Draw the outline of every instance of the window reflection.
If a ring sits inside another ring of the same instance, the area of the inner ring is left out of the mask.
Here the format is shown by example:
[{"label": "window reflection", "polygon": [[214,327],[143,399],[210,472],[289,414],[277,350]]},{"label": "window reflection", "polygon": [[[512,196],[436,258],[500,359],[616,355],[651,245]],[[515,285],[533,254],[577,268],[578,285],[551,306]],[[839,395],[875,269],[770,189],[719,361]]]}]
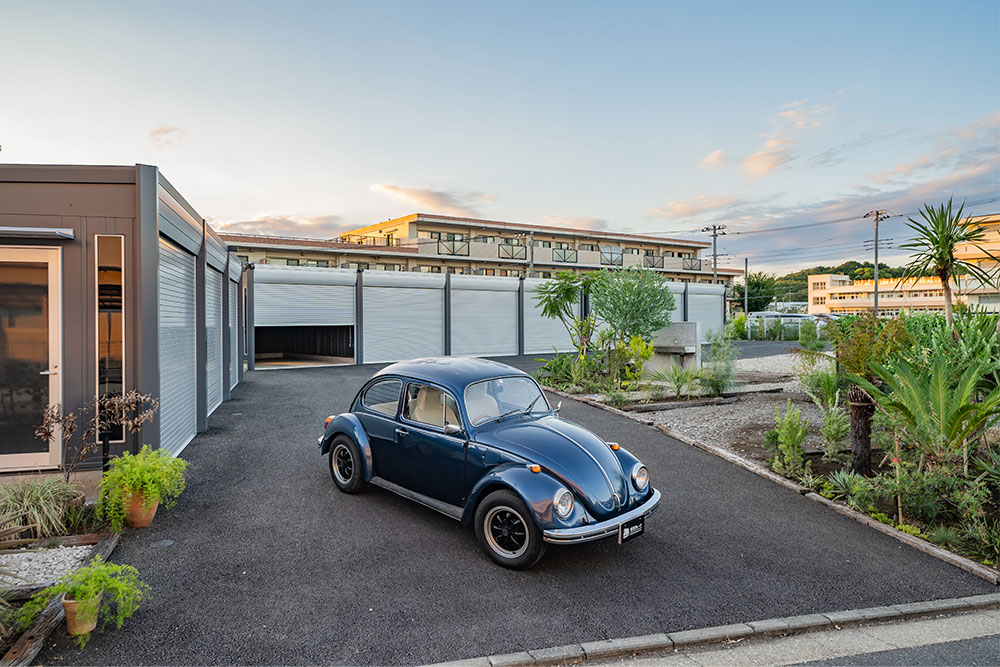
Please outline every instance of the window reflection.
[{"label": "window reflection", "polygon": [[[122,395],[124,388],[124,323],[123,284],[124,254],[123,236],[97,236],[97,385],[97,395]],[[121,441],[124,437],[121,424],[111,428],[110,440]]]}]

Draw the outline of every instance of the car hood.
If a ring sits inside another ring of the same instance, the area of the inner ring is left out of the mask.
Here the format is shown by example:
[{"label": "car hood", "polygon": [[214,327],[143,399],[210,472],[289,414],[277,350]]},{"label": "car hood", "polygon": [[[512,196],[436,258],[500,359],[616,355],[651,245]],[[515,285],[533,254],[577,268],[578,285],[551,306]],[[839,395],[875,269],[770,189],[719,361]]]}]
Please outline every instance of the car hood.
[{"label": "car hood", "polygon": [[488,426],[477,433],[475,439],[482,443],[514,454],[540,465],[567,485],[595,518],[602,519],[616,515],[628,502],[628,479],[617,458],[606,443],[584,427],[556,416],[548,415],[538,418],[517,418]]}]

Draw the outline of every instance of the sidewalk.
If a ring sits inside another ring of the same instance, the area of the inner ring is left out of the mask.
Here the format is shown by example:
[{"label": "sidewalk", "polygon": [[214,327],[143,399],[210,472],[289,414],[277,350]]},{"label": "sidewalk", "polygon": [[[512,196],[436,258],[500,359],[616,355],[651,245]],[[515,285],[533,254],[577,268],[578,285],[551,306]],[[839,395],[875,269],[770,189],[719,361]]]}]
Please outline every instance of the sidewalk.
[{"label": "sidewalk", "polygon": [[[848,628],[812,632],[788,637],[744,639],[723,644],[640,656],[593,664],[609,665],[708,666],[713,665],[786,665],[824,661],[820,664],[1000,664],[1000,609],[990,609],[956,615]],[[946,651],[931,651],[930,647],[951,644]],[[964,640],[968,640],[967,653],[963,652]],[[921,654],[929,659],[922,661]]]}]

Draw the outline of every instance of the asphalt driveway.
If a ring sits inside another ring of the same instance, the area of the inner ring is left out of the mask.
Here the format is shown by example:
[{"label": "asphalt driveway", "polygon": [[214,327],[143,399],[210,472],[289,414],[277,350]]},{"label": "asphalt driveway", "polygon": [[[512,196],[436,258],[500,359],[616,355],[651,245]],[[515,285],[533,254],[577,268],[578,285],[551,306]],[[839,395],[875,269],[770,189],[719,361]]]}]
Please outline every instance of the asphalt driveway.
[{"label": "asphalt driveway", "polygon": [[[533,571],[513,572],[494,566],[480,550],[472,533],[451,519],[377,488],[352,497],[336,490],[315,443],[326,415],[346,409],[360,383],[375,371],[376,366],[256,371],[209,420],[210,431],[197,437],[182,455],[191,462],[188,487],[175,509],[160,512],[151,528],[128,532],[113,559],[136,565],[156,596],[120,630],[97,636],[80,652],[60,629],[37,660],[43,664],[365,664],[420,663],[789,615],[994,592],[995,587],[741,469],[630,420],[566,399],[561,414],[627,446],[645,462],[664,497],[644,536],[620,548],[613,540],[551,549]],[[506,361],[533,367],[533,358]]]}]

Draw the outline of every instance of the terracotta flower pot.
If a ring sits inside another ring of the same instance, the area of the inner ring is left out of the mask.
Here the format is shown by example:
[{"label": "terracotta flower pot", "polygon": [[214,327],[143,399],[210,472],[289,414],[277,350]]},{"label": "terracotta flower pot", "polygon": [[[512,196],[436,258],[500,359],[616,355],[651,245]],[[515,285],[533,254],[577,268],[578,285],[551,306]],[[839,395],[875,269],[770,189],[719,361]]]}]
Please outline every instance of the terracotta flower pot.
[{"label": "terracotta flower pot", "polygon": [[124,502],[125,516],[127,524],[133,528],[139,528],[146,527],[152,522],[158,507],[158,500],[148,505],[145,504],[145,496],[140,493],[136,493],[129,496]]},{"label": "terracotta flower pot", "polygon": [[78,600],[68,599],[64,596],[62,600],[69,635],[81,635],[92,631],[96,626],[101,596],[97,596],[88,600]]}]

